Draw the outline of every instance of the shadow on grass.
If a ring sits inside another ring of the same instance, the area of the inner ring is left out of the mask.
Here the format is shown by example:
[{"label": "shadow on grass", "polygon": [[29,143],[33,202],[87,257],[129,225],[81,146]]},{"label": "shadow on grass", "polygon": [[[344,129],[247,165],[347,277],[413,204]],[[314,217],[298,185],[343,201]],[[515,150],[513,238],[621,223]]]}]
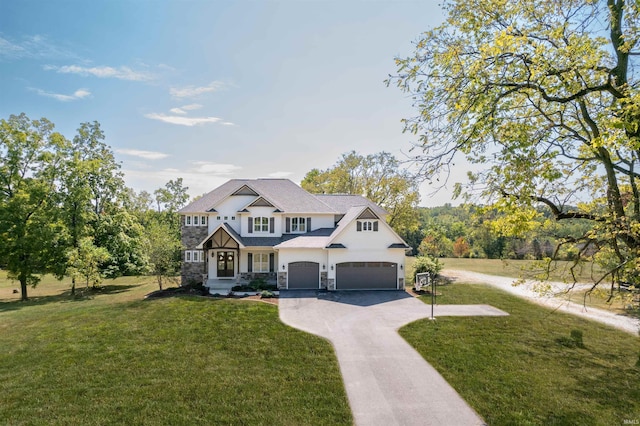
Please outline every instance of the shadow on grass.
[{"label": "shadow on grass", "polygon": [[72,295],[70,289],[61,292],[61,293],[53,295],[29,297],[28,301],[23,301],[19,299],[5,302],[0,302],[0,312],[14,311],[33,306],[38,306],[52,303],[77,302],[81,302],[91,300],[97,295],[108,295],[122,293],[134,288],[139,287],[141,284],[135,285],[106,285],[98,287],[76,287],[76,292]]}]

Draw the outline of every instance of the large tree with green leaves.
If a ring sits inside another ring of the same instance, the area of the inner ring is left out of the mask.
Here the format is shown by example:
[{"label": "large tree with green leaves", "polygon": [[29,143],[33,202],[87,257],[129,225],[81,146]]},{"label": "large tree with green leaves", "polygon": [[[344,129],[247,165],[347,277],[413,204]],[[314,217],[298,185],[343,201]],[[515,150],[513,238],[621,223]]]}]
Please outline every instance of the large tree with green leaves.
[{"label": "large tree with green leaves", "polygon": [[9,277],[20,282],[22,300],[28,300],[27,289],[28,285],[34,286],[40,281],[39,274],[52,272],[60,276],[64,273],[66,265],[64,253],[65,228],[61,220],[57,203],[57,184],[61,173],[64,157],[63,152],[68,146],[68,141],[60,134],[53,131],[54,125],[46,119],[31,120],[24,114],[0,120],[0,255],[7,270]]},{"label": "large tree with green leaves", "polygon": [[515,235],[529,231],[536,224],[537,206],[544,205],[558,221],[591,220],[591,229],[579,238],[566,238],[563,244],[574,244],[583,256],[597,249],[596,257],[607,269],[602,278],[611,277],[612,281],[632,279],[640,274],[640,101],[637,70],[638,44],[640,37],[640,5],[637,1],[614,0],[453,0],[445,3],[446,22],[420,35],[413,56],[396,59],[398,73],[387,80],[412,96],[419,115],[405,120],[406,130],[419,136],[417,157],[426,178],[447,175],[459,155],[482,166],[483,171],[471,175],[471,181],[494,206],[509,214],[498,224],[502,233]]},{"label": "large tree with green leaves", "polygon": [[352,151],[343,155],[334,166],[326,170],[313,169],[306,174],[301,184],[302,188],[312,193],[322,193],[333,194],[337,193],[362,195],[381,206],[389,212],[388,222],[401,236],[418,229],[418,217],[416,209],[419,199],[419,193],[417,185],[410,173],[400,167],[398,160],[390,153],[382,152],[365,156]]}]

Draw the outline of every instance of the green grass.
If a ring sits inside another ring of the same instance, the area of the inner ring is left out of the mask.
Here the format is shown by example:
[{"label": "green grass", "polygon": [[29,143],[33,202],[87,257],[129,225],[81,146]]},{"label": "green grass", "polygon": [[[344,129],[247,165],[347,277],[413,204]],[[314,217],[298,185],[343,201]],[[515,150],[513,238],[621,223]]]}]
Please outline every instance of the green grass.
[{"label": "green grass", "polygon": [[[401,335],[422,354],[484,419],[490,425],[621,425],[625,420],[640,421],[640,338],[578,317],[551,311],[501,291],[480,285],[455,284],[440,287],[439,304],[490,304],[511,314],[507,317],[439,318],[435,321],[423,320],[407,325],[400,330]],[[570,334],[575,330],[583,333],[584,348],[576,344]]]},{"label": "green grass", "polygon": [[[546,274],[546,269],[540,261],[528,260],[475,259],[459,258],[445,258],[440,260],[446,269],[457,269],[487,274],[510,277],[533,279],[538,279]],[[573,263],[568,261],[559,261],[552,263],[548,279],[552,281],[569,282],[573,282],[570,273],[570,269]],[[590,264],[586,264],[579,268],[575,269],[576,277],[579,282],[590,283],[594,282],[592,268]]]},{"label": "green grass", "polygon": [[352,424],[352,419],[335,354],[327,341],[287,327],[279,321],[277,306],[251,301],[188,297],[148,300],[140,300],[143,294],[156,288],[152,279],[136,278],[107,283],[106,290],[72,299],[66,294],[68,283],[44,282],[31,302],[19,302],[10,290],[12,283],[0,282],[0,368],[0,424],[171,424]]},{"label": "green grass", "polygon": [[[544,271],[540,267],[540,262],[528,260],[471,259],[445,258],[441,260],[445,268],[463,270],[493,275],[518,278],[535,279],[540,279]],[[640,317],[640,312],[637,307],[637,303],[633,303],[633,294],[614,292],[614,297],[610,299],[610,283],[601,283],[596,290],[586,294],[586,290],[573,289],[569,292],[570,286],[566,285],[568,292],[562,297],[573,302],[587,306],[611,311],[618,314],[636,317]],[[554,267],[551,271],[549,279],[553,281],[572,283],[569,272],[572,262],[564,261],[554,262]],[[576,271],[578,282],[589,284],[595,283],[590,265],[585,265]]]}]

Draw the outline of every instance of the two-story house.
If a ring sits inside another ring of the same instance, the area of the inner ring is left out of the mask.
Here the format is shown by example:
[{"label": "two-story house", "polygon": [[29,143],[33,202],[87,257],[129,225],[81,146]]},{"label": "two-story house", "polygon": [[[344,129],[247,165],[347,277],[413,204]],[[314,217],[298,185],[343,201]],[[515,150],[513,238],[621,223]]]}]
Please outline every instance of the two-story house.
[{"label": "two-story house", "polygon": [[373,289],[404,289],[405,250],[410,247],[390,228],[385,219],[387,212],[364,197],[356,195],[319,195],[309,193],[288,179],[235,179],[227,182],[180,210],[182,225],[182,242],[185,247],[182,268],[182,283],[202,282],[211,287],[222,281],[245,282],[260,276],[277,284],[279,289],[317,289],[340,290]]}]

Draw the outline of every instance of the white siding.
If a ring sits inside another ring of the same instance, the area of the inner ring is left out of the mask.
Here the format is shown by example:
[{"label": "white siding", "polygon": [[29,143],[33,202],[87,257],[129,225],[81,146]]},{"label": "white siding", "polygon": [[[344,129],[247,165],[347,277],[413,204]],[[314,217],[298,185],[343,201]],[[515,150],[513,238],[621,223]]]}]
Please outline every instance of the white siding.
[{"label": "white siding", "polygon": [[[213,230],[223,222],[228,222],[236,232],[240,232],[240,214],[237,212],[243,208],[257,197],[253,196],[231,196],[215,207],[217,212],[209,213],[209,222],[208,226],[209,232],[213,232]],[[235,216],[235,221],[230,219]],[[220,216],[220,220],[216,220],[218,216]],[[228,219],[225,221],[225,215]]]}]

